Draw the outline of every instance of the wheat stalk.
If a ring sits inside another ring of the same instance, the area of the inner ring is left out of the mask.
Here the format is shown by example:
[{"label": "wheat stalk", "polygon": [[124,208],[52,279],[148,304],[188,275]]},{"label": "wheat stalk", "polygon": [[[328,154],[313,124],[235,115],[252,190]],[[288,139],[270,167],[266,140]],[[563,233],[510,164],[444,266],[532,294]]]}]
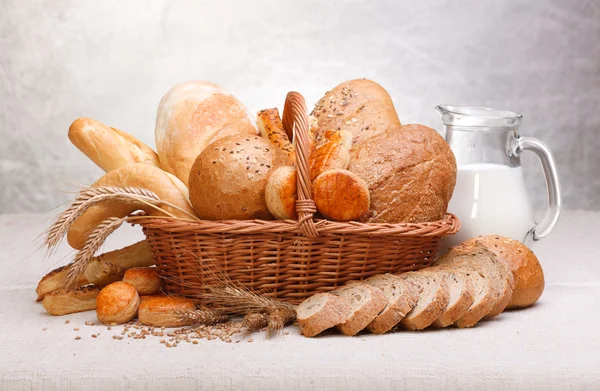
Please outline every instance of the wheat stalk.
[{"label": "wheat stalk", "polygon": [[192,310],[185,310],[177,311],[176,314],[183,320],[188,321],[194,325],[212,325],[225,322],[229,320],[229,317],[220,311],[203,308]]},{"label": "wheat stalk", "polygon": [[268,326],[268,316],[266,313],[256,312],[248,312],[244,317],[242,322],[242,326],[246,329],[247,334],[249,334],[260,330],[263,328]]},{"label": "wheat stalk", "polygon": [[63,287],[68,288],[76,287],[77,282],[84,272],[95,254],[104,242],[108,236],[122,225],[126,218],[111,217],[99,223],[91,232],[86,239],[82,248],[78,251],[63,283]]}]

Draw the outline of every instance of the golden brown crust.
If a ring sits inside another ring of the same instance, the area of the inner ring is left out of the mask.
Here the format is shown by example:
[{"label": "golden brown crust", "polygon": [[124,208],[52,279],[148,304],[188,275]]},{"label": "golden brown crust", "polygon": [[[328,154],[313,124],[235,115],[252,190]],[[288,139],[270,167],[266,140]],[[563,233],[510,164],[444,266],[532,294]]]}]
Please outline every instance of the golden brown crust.
[{"label": "golden brown crust", "polygon": [[278,167],[270,176],[265,189],[265,198],[267,206],[272,215],[277,219],[284,220],[288,219],[297,220],[296,206],[297,196],[297,172],[295,167],[291,166]]},{"label": "golden brown crust", "polygon": [[295,151],[291,142],[283,128],[282,122],[277,108],[260,110],[257,115],[257,124],[262,136],[263,137],[268,139],[286,153],[292,161],[295,161]]},{"label": "golden brown crust", "polygon": [[239,100],[220,87],[212,83],[203,81],[190,81],[176,85],[167,92],[162,99],[158,108],[155,134],[157,148],[161,166],[164,170],[171,173],[180,179],[184,184],[188,185],[190,170],[199,154],[211,143],[223,137],[242,134],[255,135],[259,134],[253,116]]},{"label": "golden brown crust", "polygon": [[153,295],[161,291],[162,285],[162,280],[158,274],[157,269],[152,267],[140,267],[136,268],[132,268],[124,272],[123,281],[132,285],[137,290],[139,295]]},{"label": "golden brown crust", "polygon": [[195,303],[191,300],[183,298],[168,296],[151,296],[143,299],[139,307],[138,313],[138,317],[141,323],[145,325],[159,327],[178,327],[191,324],[191,320],[182,317],[179,311],[190,310],[196,309]]},{"label": "golden brown crust", "polygon": [[357,79],[344,82],[325,94],[316,105],[312,114],[318,121],[319,132],[329,129],[350,131],[353,136],[353,148],[365,140],[390,128],[399,127],[401,124],[390,96],[384,88],[373,81],[366,79]]},{"label": "golden brown crust", "polygon": [[328,130],[323,132],[321,140],[315,140],[317,145],[313,152],[310,154],[308,164],[309,162],[310,178],[311,182],[315,180],[319,175],[326,171],[333,169],[346,169],[350,162],[350,149],[352,141],[352,137],[351,132]]},{"label": "golden brown crust", "polygon": [[351,153],[351,160],[348,169],[365,181],[370,191],[370,210],[362,220],[366,222],[379,223],[396,223],[407,222],[416,223],[440,220],[444,216],[455,185],[456,175],[456,164],[454,156],[445,140],[434,130],[422,125],[408,125],[394,128],[374,136],[360,144]]},{"label": "golden brown crust", "polygon": [[358,220],[367,213],[369,209],[370,199],[369,190],[363,180],[357,175],[347,170],[336,169],[324,172],[315,179],[312,186],[313,194],[313,199],[319,212],[324,216],[332,220],[343,221]]},{"label": "golden brown crust", "polygon": [[105,324],[109,324],[113,323],[120,324],[128,322],[137,314],[138,306],[140,302],[139,296],[135,288],[131,285],[125,282],[120,281],[110,284],[101,290],[96,300],[96,307],[97,317],[99,321]]},{"label": "golden brown crust", "polygon": [[96,298],[100,291],[101,287],[96,285],[91,285],[75,289],[57,289],[45,295],[42,301],[42,305],[49,314],[57,316],[92,310],[96,308]]},{"label": "golden brown crust", "polygon": [[154,261],[152,253],[147,241],[143,240],[128,246],[120,249],[107,252],[97,256],[96,258],[103,261],[125,268],[150,266],[154,265]]},{"label": "golden brown crust", "polygon": [[90,118],[78,118],[71,125],[69,129],[68,136],[72,143],[94,162],[97,166],[107,172],[118,168],[126,164],[133,163],[141,163],[148,164],[159,167],[158,154],[142,142],[126,132],[110,127],[100,122]]},{"label": "golden brown crust", "polygon": [[[137,187],[146,189],[155,193],[160,199],[171,203],[191,214],[195,214],[188,200],[187,190],[181,181],[157,167],[140,163],[131,163],[109,172],[93,184],[92,188],[105,186],[128,187]],[[142,203],[128,200],[121,200],[107,199],[94,204],[81,215],[73,224],[67,233],[67,240],[73,248],[80,250],[91,230],[102,221],[110,217],[124,217],[136,210],[144,210],[150,215],[160,215],[161,212]],[[164,204],[162,208],[175,216],[190,219],[189,215]]]},{"label": "golden brown crust", "polygon": [[489,235],[471,239],[463,243],[465,245],[472,245],[475,241],[484,246],[490,251],[496,254],[500,260],[509,266],[513,274],[514,280],[514,288],[507,308],[520,308],[529,306],[535,303],[541,296],[544,289],[545,283],[543,270],[539,261],[533,252],[520,242],[509,238],[496,235]]},{"label": "golden brown crust", "polygon": [[234,219],[238,220],[259,219],[271,219],[272,216],[268,209],[265,198],[265,191],[268,178],[278,167],[290,165],[290,160],[286,154],[263,137],[238,135],[221,139],[213,143],[202,152],[194,164],[190,173],[190,198],[193,206],[200,218],[210,220],[221,220]]},{"label": "golden brown crust", "polygon": [[[47,294],[63,286],[63,282],[67,275],[71,264],[56,268],[45,275],[41,278],[36,289],[37,297],[36,301],[42,301]],[[81,276],[78,282],[79,286],[85,285],[89,283],[85,278],[85,276]]]}]

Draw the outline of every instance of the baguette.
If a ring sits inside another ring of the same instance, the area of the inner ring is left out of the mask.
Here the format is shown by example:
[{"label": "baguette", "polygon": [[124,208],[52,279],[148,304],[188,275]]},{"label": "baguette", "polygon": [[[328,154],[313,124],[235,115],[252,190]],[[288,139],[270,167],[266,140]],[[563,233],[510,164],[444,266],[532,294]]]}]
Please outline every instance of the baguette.
[{"label": "baguette", "polygon": [[100,291],[101,287],[96,285],[90,285],[74,289],[57,289],[45,295],[42,301],[42,304],[44,308],[49,314],[57,316],[80,312],[88,311],[96,309],[96,299]]},{"label": "baguette", "polygon": [[365,328],[375,319],[388,303],[387,298],[380,289],[372,285],[361,283],[351,283],[337,290],[335,292],[351,306],[346,321],[335,326],[344,334],[350,336],[354,336]]},{"label": "baguette", "polygon": [[313,337],[328,329],[346,321],[351,310],[350,305],[342,298],[334,293],[316,293],[299,304],[296,309],[297,313],[297,320],[302,334],[307,337]]},{"label": "baguette", "polygon": [[416,304],[419,296],[417,290],[411,285],[397,276],[389,274],[378,275],[368,278],[364,282],[380,289],[386,297],[388,302],[381,312],[367,327],[369,331],[375,334],[383,334],[393,329],[413,308]]},{"label": "baguette", "polygon": [[149,147],[139,140],[127,133],[117,129],[107,126],[100,122],[90,118],[78,118],[71,125],[69,129],[68,136],[71,142],[98,166],[106,172],[116,169],[130,163],[140,163],[149,164],[158,167],[159,165],[158,155]]}]

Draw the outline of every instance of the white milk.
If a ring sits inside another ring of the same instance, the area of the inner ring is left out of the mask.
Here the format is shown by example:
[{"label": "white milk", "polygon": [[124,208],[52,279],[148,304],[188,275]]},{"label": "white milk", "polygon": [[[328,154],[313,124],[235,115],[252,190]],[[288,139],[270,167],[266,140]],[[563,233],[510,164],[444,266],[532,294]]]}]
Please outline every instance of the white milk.
[{"label": "white milk", "polygon": [[445,237],[442,246],[442,250],[466,240],[480,235],[495,234],[510,237],[517,240],[529,242],[528,233],[535,225],[530,201],[526,189],[521,167],[511,167],[495,164],[469,164],[458,167],[456,186],[448,208],[449,212],[457,215],[461,222],[461,228],[457,234]]}]

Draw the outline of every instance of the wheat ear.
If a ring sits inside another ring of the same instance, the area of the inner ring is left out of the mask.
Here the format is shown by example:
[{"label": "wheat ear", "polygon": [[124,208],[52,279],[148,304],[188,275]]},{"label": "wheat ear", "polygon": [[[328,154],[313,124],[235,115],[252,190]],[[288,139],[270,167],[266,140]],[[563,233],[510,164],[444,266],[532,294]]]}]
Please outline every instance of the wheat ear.
[{"label": "wheat ear", "polygon": [[176,314],[183,320],[189,321],[190,324],[195,325],[212,325],[225,322],[229,320],[229,317],[220,311],[203,308],[193,310],[185,310],[177,311]]},{"label": "wheat ear", "polygon": [[65,288],[72,288],[76,287],[77,282],[84,272],[96,253],[108,236],[122,225],[126,218],[121,218],[111,217],[99,223],[91,232],[86,239],[82,248],[77,253],[64,281],[63,286]]}]

